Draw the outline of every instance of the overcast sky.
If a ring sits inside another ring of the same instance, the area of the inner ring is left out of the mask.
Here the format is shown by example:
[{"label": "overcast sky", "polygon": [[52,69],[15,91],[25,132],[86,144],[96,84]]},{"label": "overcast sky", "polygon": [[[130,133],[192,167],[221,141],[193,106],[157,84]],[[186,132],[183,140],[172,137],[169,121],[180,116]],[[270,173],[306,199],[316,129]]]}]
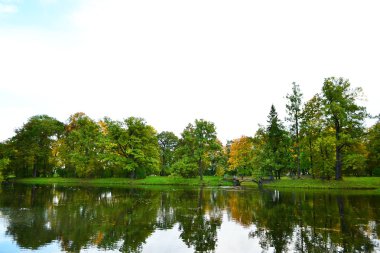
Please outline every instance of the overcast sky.
[{"label": "overcast sky", "polygon": [[38,114],[47,114],[65,122],[71,114],[82,111],[94,119],[100,119],[105,116],[118,120],[131,116],[142,117],[159,131],[172,131],[179,135],[188,123],[199,117],[214,122],[221,140],[238,138],[242,135],[252,136],[260,123],[265,125],[272,102],[276,107],[281,118],[285,117],[285,95],[291,91],[291,82],[300,84],[305,100],[321,90],[324,78],[332,76],[348,78],[354,87],[363,87],[367,100],[365,104],[370,114],[380,113],[380,2],[376,0],[371,1],[329,0],[307,1],[303,0],[269,0],[261,1],[247,0],[27,0],[0,0],[0,141],[8,138],[32,116]]}]

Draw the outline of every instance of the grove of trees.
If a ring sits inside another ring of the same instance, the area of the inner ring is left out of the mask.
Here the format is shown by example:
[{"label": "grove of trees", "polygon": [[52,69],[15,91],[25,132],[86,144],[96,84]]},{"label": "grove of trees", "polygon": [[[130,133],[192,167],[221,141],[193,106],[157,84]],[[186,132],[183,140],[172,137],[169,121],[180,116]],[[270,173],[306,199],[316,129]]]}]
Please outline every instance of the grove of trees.
[{"label": "grove of trees", "polygon": [[211,122],[199,118],[187,125],[179,137],[172,132],[164,131],[159,133],[142,118],[130,117],[118,122],[106,117],[97,121],[80,112],[73,114],[65,123],[46,115],[32,116],[23,126],[16,130],[14,136],[0,144],[0,170],[2,177],[49,177],[53,176],[91,178],[106,177],[120,177],[143,178],[150,175],[193,177],[199,176],[201,180],[204,175],[228,175],[279,178],[285,175],[300,177],[306,175],[316,178],[341,180],[343,175],[362,176],[380,176],[380,121],[367,129],[364,124],[369,115],[360,103],[362,92],[360,88],[353,89],[348,79],[331,77],[325,79],[321,91],[305,102],[299,85],[293,83],[291,92],[286,96],[287,100],[285,121],[281,120],[274,105],[270,108],[266,125],[261,125],[253,136],[243,136],[224,145],[217,137],[216,126]]}]

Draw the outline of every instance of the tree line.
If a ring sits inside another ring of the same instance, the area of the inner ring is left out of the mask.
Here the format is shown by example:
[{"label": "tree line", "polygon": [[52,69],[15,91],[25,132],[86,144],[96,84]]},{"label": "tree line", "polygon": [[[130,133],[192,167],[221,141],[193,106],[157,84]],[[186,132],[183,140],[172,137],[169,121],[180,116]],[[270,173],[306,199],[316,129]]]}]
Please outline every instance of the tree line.
[{"label": "tree line", "polygon": [[267,177],[280,179],[285,174],[297,177],[309,175],[315,178],[342,180],[342,175],[368,176],[380,176],[380,121],[369,128],[364,127],[364,120],[369,117],[365,107],[358,104],[363,92],[360,88],[353,89],[348,79],[331,77],[325,79],[321,91],[304,103],[300,86],[293,82],[291,92],[286,96],[287,102],[286,107],[287,115],[284,122],[280,119],[273,104],[270,109],[266,125],[260,125],[253,137],[246,136],[230,141],[225,145],[218,139],[215,124],[200,118],[187,125],[179,137],[167,130],[159,133],[142,118],[130,117],[118,122],[107,117],[97,122],[82,112],[72,114],[65,124],[47,115],[32,116],[22,127],[16,130],[14,136],[0,144],[0,170],[3,177],[48,177],[52,176],[93,178],[102,177],[120,177],[143,178],[149,175],[176,175],[187,177],[228,174],[242,176]]}]

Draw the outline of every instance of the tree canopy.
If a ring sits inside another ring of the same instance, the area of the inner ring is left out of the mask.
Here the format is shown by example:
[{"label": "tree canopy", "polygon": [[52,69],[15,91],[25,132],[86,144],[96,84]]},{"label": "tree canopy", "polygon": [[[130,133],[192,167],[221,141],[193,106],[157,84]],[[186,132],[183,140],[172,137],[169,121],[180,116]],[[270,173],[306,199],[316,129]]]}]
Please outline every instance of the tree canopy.
[{"label": "tree canopy", "polygon": [[301,177],[309,175],[314,178],[342,180],[342,175],[368,176],[379,176],[380,172],[379,162],[380,144],[379,121],[368,129],[363,124],[368,115],[365,108],[359,104],[363,91],[359,88],[352,88],[349,79],[330,77],[324,80],[321,91],[304,102],[299,84],[292,83],[291,90],[287,97],[285,122],[280,118],[274,105],[270,107],[266,125],[260,125],[253,136],[243,136],[223,144],[217,137],[216,127],[214,123],[203,119],[197,119],[185,127],[179,137],[171,131],[163,131],[159,133],[143,119],[138,117],[128,117],[120,121],[106,117],[99,120],[92,119],[83,112],[74,113],[66,122],[61,122],[54,118],[46,115],[35,115],[16,131],[14,136],[0,144],[0,170],[2,177],[48,177],[53,176],[90,178],[101,177],[120,177],[143,178],[150,175],[193,177],[199,176],[201,180],[204,175],[232,175],[275,178],[279,179],[284,175]]}]

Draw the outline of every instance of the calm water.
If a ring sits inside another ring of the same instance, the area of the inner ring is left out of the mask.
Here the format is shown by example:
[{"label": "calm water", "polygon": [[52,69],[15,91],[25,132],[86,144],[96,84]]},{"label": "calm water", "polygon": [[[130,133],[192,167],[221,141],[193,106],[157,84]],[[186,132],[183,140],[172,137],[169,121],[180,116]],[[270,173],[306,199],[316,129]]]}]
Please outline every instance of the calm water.
[{"label": "calm water", "polygon": [[267,190],[263,191],[248,189],[218,188],[189,189],[185,188],[145,189],[126,189],[32,186],[15,185],[2,187],[0,191],[0,252],[176,252],[224,252],[228,253],[249,252],[380,252],[380,196],[372,196],[355,193],[350,194],[303,192],[282,192]]}]

